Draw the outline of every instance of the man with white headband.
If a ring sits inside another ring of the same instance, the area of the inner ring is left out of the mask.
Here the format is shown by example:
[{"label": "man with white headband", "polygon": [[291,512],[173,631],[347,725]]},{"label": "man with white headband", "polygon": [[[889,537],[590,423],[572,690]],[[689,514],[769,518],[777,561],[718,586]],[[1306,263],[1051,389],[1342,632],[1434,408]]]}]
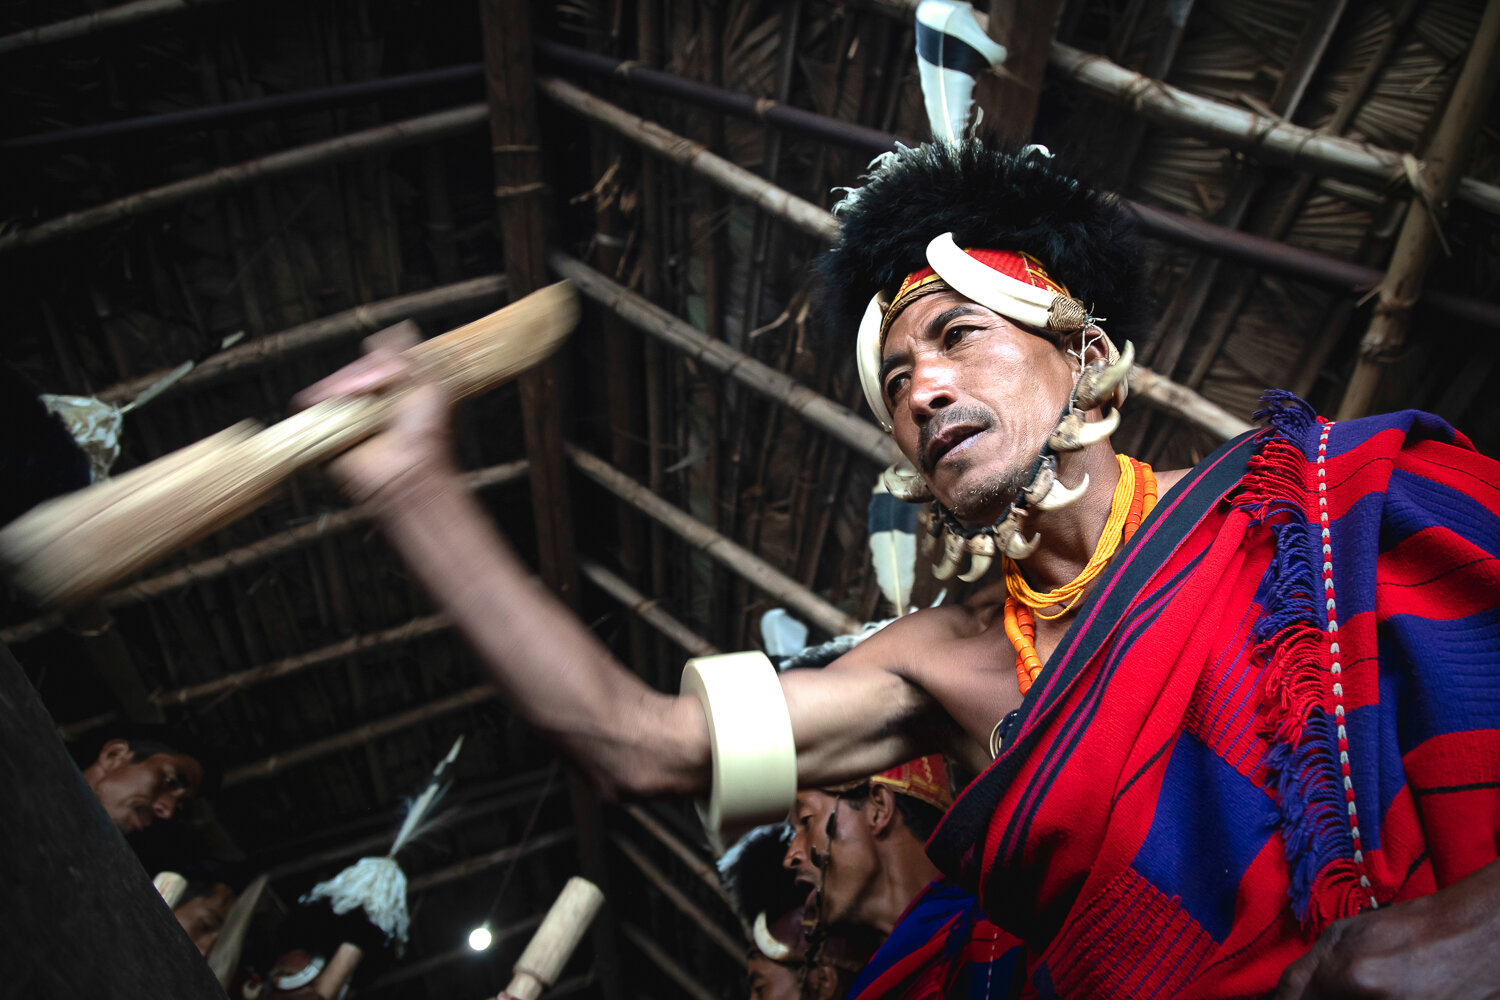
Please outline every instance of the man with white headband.
[{"label": "man with white headband", "polygon": [[[983,582],[971,600],[904,616],[825,669],[776,674],[758,653],[690,661],[679,697],[652,691],[611,657],[511,554],[459,483],[446,440],[445,403],[433,387],[418,385],[386,434],[345,457],[340,475],[467,636],[517,711],[581,762],[608,793],[703,796],[710,826],[776,816],[799,787],[831,787],[939,749],[982,776],[965,789],[928,844],[938,868],[978,894],[987,919],[1025,942],[1029,986],[1042,996],[1489,996],[1500,975],[1500,864],[1500,469],[1439,419],[1414,412],[1333,424],[1285,393],[1268,396],[1267,428],[1234,441],[1190,470],[1159,472],[1112,450],[1108,436],[1125,393],[1131,329],[1142,320],[1142,259],[1125,212],[1036,156],[1010,156],[972,142],[907,149],[882,159],[842,207],[843,238],[821,265],[838,329],[854,333],[866,397],[911,464],[887,474],[893,492],[926,503],[939,574]],[[303,397],[375,391],[416,377],[380,349]]]}]

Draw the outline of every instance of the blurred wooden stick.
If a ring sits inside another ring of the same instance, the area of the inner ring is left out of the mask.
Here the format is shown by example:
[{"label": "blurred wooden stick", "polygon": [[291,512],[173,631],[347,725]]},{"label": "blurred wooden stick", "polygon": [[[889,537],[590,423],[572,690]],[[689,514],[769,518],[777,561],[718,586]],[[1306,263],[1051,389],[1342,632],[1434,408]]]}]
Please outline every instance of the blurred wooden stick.
[{"label": "blurred wooden stick", "polygon": [[[12,583],[39,603],[73,605],[254,510],[284,481],[301,468],[332,457],[381,429],[401,392],[327,399],[264,430],[249,420],[108,481],[38,506],[0,531],[0,561]],[[578,322],[578,298],[570,285],[559,282],[450,333],[413,346],[406,354],[417,367],[433,374],[453,401],[475,396],[512,378],[549,356]]]}]

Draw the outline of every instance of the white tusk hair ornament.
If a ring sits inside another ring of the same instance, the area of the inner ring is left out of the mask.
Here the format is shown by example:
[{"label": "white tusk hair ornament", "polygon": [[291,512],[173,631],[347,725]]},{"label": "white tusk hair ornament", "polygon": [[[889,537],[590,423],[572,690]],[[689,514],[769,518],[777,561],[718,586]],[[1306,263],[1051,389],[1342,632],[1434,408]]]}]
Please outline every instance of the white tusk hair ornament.
[{"label": "white tusk hair ornament", "polygon": [[791,958],[793,954],[790,947],[772,935],[769,931],[765,911],[758,912],[753,925],[753,934],[756,947],[768,958],[777,962],[785,962]]}]

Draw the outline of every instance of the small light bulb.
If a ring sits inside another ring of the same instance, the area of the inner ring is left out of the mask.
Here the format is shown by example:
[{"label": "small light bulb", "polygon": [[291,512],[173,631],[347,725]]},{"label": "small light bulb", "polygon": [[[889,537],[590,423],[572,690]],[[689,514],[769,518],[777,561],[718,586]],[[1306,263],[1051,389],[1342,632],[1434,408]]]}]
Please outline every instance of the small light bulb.
[{"label": "small light bulb", "polygon": [[492,945],[492,933],[486,924],[472,930],[468,937],[468,944],[473,951],[485,951]]}]

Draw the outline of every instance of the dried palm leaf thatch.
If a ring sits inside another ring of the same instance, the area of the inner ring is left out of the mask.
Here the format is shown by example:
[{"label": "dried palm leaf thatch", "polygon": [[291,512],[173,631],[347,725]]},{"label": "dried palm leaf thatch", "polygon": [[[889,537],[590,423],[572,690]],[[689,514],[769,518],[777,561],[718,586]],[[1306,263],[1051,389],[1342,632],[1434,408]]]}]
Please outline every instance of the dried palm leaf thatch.
[{"label": "dried palm leaf thatch", "polygon": [[[328,459],[379,430],[401,393],[327,399],[265,430],[247,421],[114,479],[39,506],[0,531],[0,564],[17,588],[44,604],[74,604],[244,515],[262,504],[278,485],[302,467]],[[465,399],[507,381],[549,356],[577,323],[577,296],[569,284],[558,283],[452,332],[410,348],[407,356],[440,380],[451,399]]]}]

